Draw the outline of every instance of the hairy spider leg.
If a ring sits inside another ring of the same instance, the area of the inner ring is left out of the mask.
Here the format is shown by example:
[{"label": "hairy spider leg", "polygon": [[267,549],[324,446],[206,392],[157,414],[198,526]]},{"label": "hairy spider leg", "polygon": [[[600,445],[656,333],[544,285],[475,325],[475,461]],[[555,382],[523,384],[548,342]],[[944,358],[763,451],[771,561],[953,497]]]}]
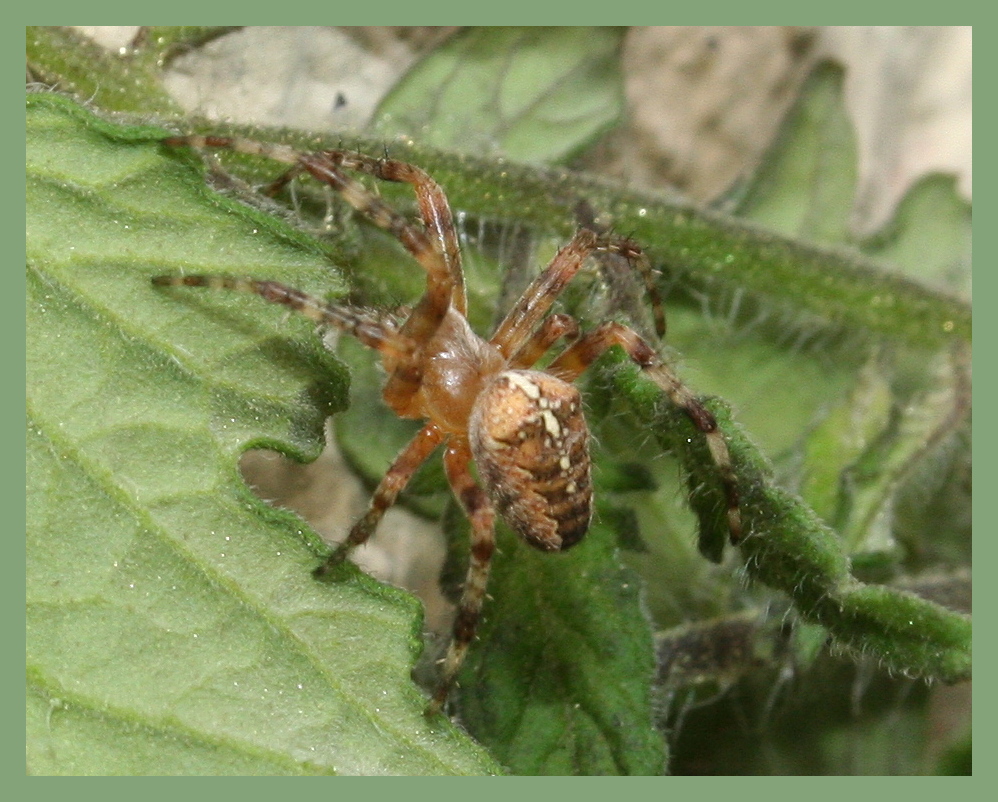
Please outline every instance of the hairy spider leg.
[{"label": "hairy spider leg", "polygon": [[656,334],[661,339],[665,338],[667,331],[667,327],[662,299],[655,281],[654,272],[647,254],[629,240],[625,240],[620,253],[631,265],[636,266],[643,279],[649,302],[651,306]]},{"label": "hairy spider leg", "polygon": [[609,348],[618,345],[652,382],[662,389],[673,404],[682,410],[703,435],[720,478],[726,501],[726,514],[731,544],[736,544],[742,539],[742,524],[737,483],[728,448],[713,415],[691,392],[648,344],[633,330],[619,323],[607,322],[583,335],[556,357],[547,368],[548,372],[568,382],[573,382]]},{"label": "hairy spider leg", "polygon": [[[423,170],[411,164],[390,158],[375,158],[365,154],[341,150],[329,150],[310,154],[340,168],[364,173],[383,181],[409,184],[413,188],[424,227],[448,265],[454,284],[452,306],[463,315],[467,313],[467,302],[460,247],[451,209],[445,194],[437,182]],[[269,197],[275,195],[306,168],[300,164],[295,164],[266,187],[264,191]]]},{"label": "hairy spider leg", "polygon": [[367,512],[353,525],[346,539],[337,546],[326,562],[317,568],[314,573],[318,577],[326,575],[336,566],[343,562],[350,550],[365,543],[372,535],[388,509],[392,507],[417,470],[444,440],[446,435],[433,423],[425,425],[402,450],[384,475],[371,498]]},{"label": "hairy spider leg", "polygon": [[[472,523],[471,560],[453,631],[453,638],[445,660],[441,683],[427,709],[427,716],[439,712],[445,702],[468,647],[473,640],[484,598],[494,540],[494,511],[485,493],[477,485],[468,468],[471,456],[466,438],[453,438],[445,454],[445,466],[450,484]],[[189,275],[185,276],[156,276],[151,280],[155,286],[182,286],[232,290],[256,294],[269,301],[285,305],[318,323],[335,326],[354,335],[364,344],[381,351],[388,349],[411,350],[410,341],[375,321],[348,308],[324,303],[318,299],[276,282],[224,276]],[[372,496],[367,511],[351,528],[346,539],[335,548],[327,560],[313,572],[320,579],[341,564],[352,549],[365,543],[375,531],[387,510],[393,506],[418,469],[447,437],[436,424],[430,423],[423,427],[403,449],[386,472]]]},{"label": "hairy spider leg", "polygon": [[304,171],[300,164],[294,164],[261,189],[261,193],[268,197],[272,198],[276,196],[290,183]]},{"label": "hairy spider leg", "polygon": [[[214,275],[189,275],[185,276],[156,276],[151,281],[156,286],[181,286],[231,290],[257,294],[268,301],[285,305],[320,324],[331,325],[355,336],[360,342],[381,352],[391,351],[401,356],[412,351],[412,343],[378,321],[349,308],[327,303],[278,282]],[[395,502],[416,471],[446,437],[432,422],[423,427],[399,454],[382,479],[372,496],[368,510],[352,527],[345,541],[339,545],[325,563],[316,570],[316,576],[322,576],[343,561],[349,550],[366,542],[373,533],[384,514]]]},{"label": "hairy spider leg", "polygon": [[[651,307],[656,334],[661,340],[666,337],[666,323],[663,302],[655,282],[654,271],[647,256],[640,247],[627,238],[621,238],[619,255],[626,259],[631,266],[637,268],[643,279],[648,300]],[[581,227],[590,229],[601,235],[608,235],[612,232],[609,227],[600,223],[595,209],[584,199],[577,203],[574,212]],[[612,263],[604,263],[604,270],[613,271]]]},{"label": "hairy spider leg", "polygon": [[537,276],[496,329],[490,342],[498,347],[507,358],[520,351],[529,340],[556,299],[579,270],[600,241],[598,235],[587,229],[579,229],[570,241],[559,250],[546,269]]},{"label": "hairy spider leg", "polygon": [[451,305],[464,316],[468,312],[460,246],[451,208],[443,190],[435,180],[419,167],[398,160],[387,158],[377,159],[364,154],[335,150],[322,152],[322,156],[347,169],[365,173],[384,181],[409,184],[414,190],[424,228],[433,240],[448,266],[454,285]]},{"label": "hairy spider leg", "polygon": [[564,337],[570,342],[576,340],[580,334],[579,324],[569,315],[562,313],[556,313],[548,316],[530,337],[509,360],[509,367],[517,369],[528,369],[534,366],[551,348],[558,340]]},{"label": "hairy spider leg", "polygon": [[[152,279],[153,285],[200,287],[232,290],[258,294],[266,300],[287,306],[320,324],[331,325],[355,336],[362,343],[383,353],[393,353],[398,360],[407,357],[413,349],[411,341],[373,318],[350,308],[327,303],[278,282],[223,276],[190,275],[186,276],[157,276]],[[368,511],[352,527],[345,541],[338,546],[324,564],[316,570],[316,576],[322,576],[343,561],[349,550],[366,542],[372,535],[387,509],[393,505],[418,468],[446,438],[435,424],[427,424],[410,442],[397,457],[382,479],[371,499]]]},{"label": "hairy spider leg", "polygon": [[[424,268],[427,274],[427,284],[424,294],[400,329],[400,334],[419,344],[430,341],[450,307],[455,288],[455,281],[446,257],[437,247],[433,238],[383,201],[358,181],[352,178],[322,153],[302,153],[288,146],[239,138],[194,135],[164,138],[163,144],[170,147],[221,148],[299,166],[318,180],[331,186],[352,206],[374,224],[392,234]],[[423,368],[418,346],[408,359],[395,363],[386,360],[389,376],[382,393],[386,401],[395,410],[403,407],[421,388]]]},{"label": "hairy spider leg", "polygon": [[642,255],[640,249],[630,241],[603,236],[584,228],[578,230],[568,244],[561,248],[547,267],[533,281],[496,329],[490,341],[508,357],[518,353],[531,338],[557,298],[582,267],[588,257],[595,252],[602,251],[619,254],[631,261]]},{"label": "hairy spider leg", "polygon": [[[742,526],[737,485],[729,451],[714,417],[685,386],[674,372],[665,365],[654,350],[634,331],[617,323],[607,323],[577,339],[551,363],[547,371],[569,382],[573,381],[606,350],[614,345],[620,345],[646,376],[664,391],[671,401],[685,413],[704,436],[721,480],[726,499],[729,538],[734,545],[742,539]],[[632,260],[641,252],[628,240],[608,240],[587,229],[580,229],[569,243],[558,252],[550,264],[531,284],[497,329],[491,341],[507,354],[534,353],[533,343],[542,342],[546,334],[536,328],[555,300],[582,266],[588,255],[599,250],[618,252]]]},{"label": "hairy spider leg", "polygon": [[[485,597],[491,561],[495,548],[495,509],[487,494],[475,479],[470,470],[474,457],[467,437],[453,437],[449,440],[444,460],[449,482],[472,526],[469,564],[446,655],[442,660],[441,679],[427,710],[427,715],[433,715],[443,708],[477,630]],[[549,316],[509,361],[508,368],[529,369],[563,336],[572,341],[579,336],[579,325],[569,315],[558,313]]]},{"label": "hairy spider leg", "polygon": [[467,651],[475,636],[486,596],[486,590],[492,557],[496,547],[494,530],[495,510],[489,497],[476,481],[469,468],[473,457],[467,438],[455,436],[450,439],[444,455],[444,464],[447,478],[471,525],[470,557],[467,572],[452,631],[452,637],[442,664],[440,683],[426,710],[426,715],[433,715],[442,709],[452,688]]},{"label": "hairy spider leg", "polygon": [[276,281],[254,279],[243,277],[216,275],[161,275],[151,278],[152,284],[158,286],[179,286],[229,290],[255,294],[270,302],[286,306],[319,324],[331,326],[354,336],[363,344],[378,351],[390,359],[401,361],[409,359],[414,351],[414,343],[384,321],[352,307],[333,304]]}]

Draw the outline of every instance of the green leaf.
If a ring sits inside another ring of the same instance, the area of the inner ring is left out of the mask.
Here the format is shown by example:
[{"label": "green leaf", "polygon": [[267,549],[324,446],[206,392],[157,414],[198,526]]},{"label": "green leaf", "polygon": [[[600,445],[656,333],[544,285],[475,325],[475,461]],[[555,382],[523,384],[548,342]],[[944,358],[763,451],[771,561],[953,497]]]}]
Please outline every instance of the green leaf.
[{"label": "green leaf", "polygon": [[840,528],[846,523],[846,517],[840,506],[843,502],[842,474],[854,466],[882,433],[889,423],[891,408],[891,393],[880,363],[872,358],[861,370],[851,391],[829,406],[820,424],[808,435],[801,467],[802,483],[801,493],[818,515]]},{"label": "green leaf", "polygon": [[737,216],[764,226],[768,229],[815,243],[838,245],[851,242],[848,227],[857,181],[857,159],[854,133],[842,101],[842,69],[826,63],[815,69],[802,89],[798,101],[782,127],[779,136],[738,205]]},{"label": "green leaf", "polygon": [[492,583],[502,590],[488,606],[479,646],[470,654],[459,692],[459,711],[466,726],[513,773],[531,775],[659,775],[665,770],[667,753],[662,735],[654,727],[651,687],[656,671],[654,647],[641,597],[641,583],[635,572],[620,566],[613,529],[596,520],[582,543],[565,553],[545,555],[502,530]]},{"label": "green leaf", "polygon": [[[894,551],[895,499],[905,480],[928,470],[922,463],[937,463],[930,446],[946,439],[960,427],[969,409],[969,389],[961,389],[961,348],[955,346],[946,357],[958,367],[947,366],[940,357],[925,353],[915,356],[901,349],[871,345],[863,368],[850,374],[851,387],[825,388],[824,405],[797,444],[802,456],[794,465],[800,491],[818,514],[840,531],[850,552],[883,553]],[[855,137],[844,106],[842,69],[827,62],[818,66],[805,84],[779,138],[740,205],[739,214],[781,232],[838,247],[847,247],[892,263],[894,271],[943,290],[969,296],[971,208],[957,197],[952,178],[932,175],[917,183],[903,200],[891,225],[875,237],[861,242],[852,234],[857,168]],[[871,308],[894,304],[893,294],[886,291],[868,299]],[[799,372],[786,371],[784,383],[799,381]],[[927,319],[916,315],[912,321],[923,327]]]},{"label": "green leaf", "polygon": [[158,273],[213,272],[276,277],[315,293],[342,288],[322,249],[280,221],[210,192],[189,158],[164,153],[155,142],[162,130],[109,125],[61,97],[33,95],[27,109],[27,295],[28,367],[27,699],[29,772],[41,774],[483,773],[499,769],[482,751],[445,722],[430,724],[423,717],[424,698],[408,676],[420,649],[420,606],[410,597],[352,570],[342,583],[320,584],[310,574],[326,549],[293,515],[269,508],[251,494],[237,473],[237,458],[248,447],[269,446],[303,460],[319,454],[324,417],[345,404],[346,376],[306,323],[249,297],[154,289],[148,280]]},{"label": "green leaf", "polygon": [[428,145],[468,153],[499,153],[514,160],[537,163],[561,163],[588,145],[615,123],[622,113],[623,98],[619,75],[618,56],[624,28],[544,27],[478,27],[465,30],[432,51],[384,98],[375,115],[374,132],[381,135],[413,137]]},{"label": "green leaf", "polygon": [[[805,620],[825,626],[840,647],[875,658],[884,667],[904,674],[951,682],[968,678],[971,673],[971,619],[896,588],[863,584],[852,577],[850,563],[839,538],[800,499],[774,483],[768,462],[731,420],[730,413],[716,401],[709,405],[725,435],[739,485],[740,505],[746,536],[739,549],[748,577],[787,594]],[[717,560],[725,533],[723,495],[718,492],[717,479],[704,444],[682,412],[674,408],[656,408],[657,394],[631,365],[625,365],[614,375],[615,385],[660,442],[679,457],[687,473],[689,501],[700,522],[701,551]]]},{"label": "green leaf", "polygon": [[933,286],[970,296],[971,207],[956,194],[955,180],[951,176],[927,175],[915,184],[902,200],[890,225],[876,236],[860,241],[851,230],[857,183],[858,161],[855,135],[844,105],[842,69],[828,62],[818,66],[804,85],[798,101],[781,130],[781,134],[738,204],[738,216],[791,236],[833,246],[849,246],[901,269],[905,274]]},{"label": "green leaf", "polygon": [[971,273],[972,210],[970,205],[958,196],[954,177],[931,174],[915,184],[901,201],[894,220],[887,230],[863,245],[865,252],[903,267],[906,273],[933,286],[945,288],[961,297],[970,297]]}]

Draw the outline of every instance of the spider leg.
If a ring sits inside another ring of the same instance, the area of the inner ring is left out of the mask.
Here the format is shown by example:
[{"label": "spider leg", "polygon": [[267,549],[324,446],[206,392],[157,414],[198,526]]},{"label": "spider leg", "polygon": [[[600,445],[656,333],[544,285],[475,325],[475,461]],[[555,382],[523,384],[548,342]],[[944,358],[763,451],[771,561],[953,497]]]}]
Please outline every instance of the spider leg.
[{"label": "spider leg", "polygon": [[579,271],[589,255],[596,251],[616,252],[630,260],[642,253],[631,241],[602,236],[586,228],[578,230],[569,243],[560,249],[546,269],[537,276],[497,328],[490,341],[508,356],[517,354],[531,338],[532,334],[566,286]]},{"label": "spider leg", "polygon": [[[666,323],[663,303],[655,281],[654,272],[646,254],[635,244],[626,238],[621,241],[625,246],[620,253],[632,267],[636,267],[644,282],[647,299],[651,307],[656,334],[662,340],[666,334]],[[581,200],[575,207],[575,215],[580,225],[604,235],[610,234],[610,228],[601,222],[594,208],[585,200]],[[609,260],[601,260],[601,264],[610,281],[613,280],[613,262]]]},{"label": "spider leg", "polygon": [[742,539],[742,526],[738,487],[727,445],[713,415],[692,393],[679,378],[658,356],[654,349],[633,330],[616,322],[608,322],[587,333],[566,348],[548,367],[548,372],[571,383],[607,350],[615,345],[619,345],[651,381],[664,391],[672,403],[684,412],[704,437],[722,484],[726,499],[729,537],[733,545]]},{"label": "spider leg", "polygon": [[[338,163],[339,151],[302,153],[289,146],[231,137],[193,135],[164,138],[163,144],[170,147],[221,148],[271,159],[291,165],[293,170],[304,171],[338,191],[347,202],[374,224],[392,234],[425,269],[427,276],[426,291],[398,333],[413,343],[425,343],[431,340],[450,308],[455,293],[463,299],[464,293],[459,262],[449,262],[447,243],[452,242],[456,249],[456,236],[452,230],[452,220],[442,192],[437,196],[429,185],[437,186],[427,177],[430,184],[421,183],[421,206],[425,206],[440,218],[441,230],[451,226],[451,234],[435,233],[436,239],[421,227],[413,224],[358,181],[347,174]],[[400,407],[420,390],[422,382],[423,364],[417,347],[404,359],[386,366],[391,374],[384,388],[384,397]],[[413,171],[402,181],[421,181]],[[404,172],[397,169],[395,173],[388,169],[385,174],[401,176]]]},{"label": "spider leg", "polygon": [[272,198],[279,194],[287,185],[304,170],[300,165],[295,164],[265,186],[262,190],[262,194]]},{"label": "spider leg", "polygon": [[364,173],[384,181],[409,184],[413,188],[424,227],[445,260],[454,283],[452,302],[455,309],[463,315],[467,312],[467,304],[460,247],[452,212],[444,192],[437,182],[423,170],[411,164],[386,157],[376,158],[360,153],[341,150],[322,151],[321,156],[342,168]]},{"label": "spider leg", "polygon": [[[408,163],[388,158],[376,158],[360,153],[337,150],[330,150],[315,154],[342,168],[364,173],[385,181],[408,184],[413,187],[425,229],[431,236],[445,259],[454,282],[452,305],[463,315],[467,310],[467,301],[463,274],[461,253],[452,212],[442,188],[423,170]],[[305,169],[301,164],[295,164],[263,189],[264,194],[273,197]]]},{"label": "spider leg", "polygon": [[545,318],[541,325],[509,360],[509,367],[519,369],[526,369],[531,367],[560,339],[564,337],[573,342],[579,337],[580,331],[579,325],[571,316],[557,312]]},{"label": "spider leg", "polygon": [[635,254],[628,259],[635,264],[642,276],[649,301],[651,305],[654,324],[656,333],[660,339],[664,339],[667,331],[667,326],[662,298],[655,281],[655,274],[647,256],[642,250],[635,248]]},{"label": "spider leg", "polygon": [[319,324],[332,326],[356,337],[361,343],[382,353],[388,361],[398,362],[409,358],[414,349],[413,342],[384,321],[351,307],[328,303],[320,299],[278,282],[241,277],[214,275],[188,275],[182,276],[162,275],[151,278],[154,286],[206,287],[212,289],[224,289],[256,294],[270,302],[287,306]]},{"label": "spider leg", "polygon": [[466,438],[452,438],[444,456],[445,471],[453,490],[472,525],[469,566],[453,629],[453,636],[443,661],[440,683],[426,710],[427,715],[434,715],[443,708],[469,647],[475,636],[486,594],[486,588],[495,542],[494,529],[495,511],[486,493],[475,481],[469,469],[473,457]]},{"label": "spider leg", "polygon": [[259,156],[292,165],[294,170],[307,172],[315,178],[337,190],[346,201],[374,224],[392,234],[427,271],[427,286],[424,295],[402,331],[422,343],[432,336],[450,306],[455,280],[446,256],[423,229],[411,223],[402,215],[341,169],[336,160],[325,153],[302,153],[288,146],[232,137],[191,135],[165,138],[163,144],[170,147],[220,148],[246,154]]},{"label": "spider leg", "polygon": [[343,561],[352,549],[366,542],[373,534],[385,513],[394,504],[417,470],[446,437],[435,424],[428,424],[421,429],[399,454],[382,479],[372,496],[368,510],[352,527],[346,539],[339,544],[327,560],[314,571],[315,576],[321,577],[327,574]]}]

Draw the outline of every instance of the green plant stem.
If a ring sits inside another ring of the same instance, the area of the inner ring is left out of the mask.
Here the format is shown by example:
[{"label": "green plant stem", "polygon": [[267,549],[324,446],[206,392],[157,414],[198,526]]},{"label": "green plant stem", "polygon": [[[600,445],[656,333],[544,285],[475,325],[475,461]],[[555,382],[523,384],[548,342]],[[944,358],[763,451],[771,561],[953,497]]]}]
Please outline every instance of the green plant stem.
[{"label": "green plant stem", "polygon": [[[731,420],[726,407],[714,400],[709,404],[726,436],[739,484],[740,504],[747,535],[739,547],[748,576],[788,595],[805,620],[825,626],[838,645],[854,653],[872,655],[890,671],[954,683],[971,675],[971,618],[896,588],[863,584],[854,578],[841,541],[798,497],[775,485],[766,460]],[[663,408],[658,394],[631,364],[622,364],[614,374],[615,387],[635,409],[659,441],[679,457],[688,475],[691,505],[700,518],[702,552],[717,559],[725,536],[722,519],[717,513],[725,508],[701,440],[681,412],[671,407]]]},{"label": "green plant stem", "polygon": [[[565,239],[578,227],[576,207],[583,199],[599,213],[608,215],[614,228],[641,243],[654,264],[687,281],[721,292],[746,291],[770,307],[808,318],[807,323],[868,332],[919,347],[937,348],[955,340],[971,340],[971,311],[968,304],[903,277],[858,254],[815,247],[762,230],[738,220],[660,195],[627,189],[613,183],[567,171],[471,157],[422,147],[408,141],[386,141],[331,134],[318,137],[296,132],[228,128],[229,133],[285,141],[304,149],[348,147],[375,154],[388,147],[393,157],[421,165],[443,185],[455,209],[484,219],[517,221]],[[157,35],[158,45],[121,56],[112,54],[65,28],[28,28],[27,43],[28,65],[36,75],[85,101],[92,98],[107,110],[177,118],[177,107],[162,90],[157,76],[167,53],[179,48],[176,38],[166,41]],[[193,27],[180,32],[193,41],[218,32]],[[197,132],[218,132],[226,127],[213,122],[196,125]]]}]

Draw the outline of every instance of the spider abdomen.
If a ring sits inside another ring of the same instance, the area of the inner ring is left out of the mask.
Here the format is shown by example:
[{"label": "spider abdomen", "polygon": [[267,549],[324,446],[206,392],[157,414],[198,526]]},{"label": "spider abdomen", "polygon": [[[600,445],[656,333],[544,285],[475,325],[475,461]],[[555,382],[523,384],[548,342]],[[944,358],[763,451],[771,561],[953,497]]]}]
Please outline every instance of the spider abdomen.
[{"label": "spider abdomen", "polygon": [[545,551],[563,551],[578,542],[588,529],[592,511],[592,489],[587,427],[582,412],[581,395],[576,387],[549,374],[527,370],[508,370],[499,374],[477,399],[469,423],[469,439],[481,481],[503,519],[531,545]]}]

